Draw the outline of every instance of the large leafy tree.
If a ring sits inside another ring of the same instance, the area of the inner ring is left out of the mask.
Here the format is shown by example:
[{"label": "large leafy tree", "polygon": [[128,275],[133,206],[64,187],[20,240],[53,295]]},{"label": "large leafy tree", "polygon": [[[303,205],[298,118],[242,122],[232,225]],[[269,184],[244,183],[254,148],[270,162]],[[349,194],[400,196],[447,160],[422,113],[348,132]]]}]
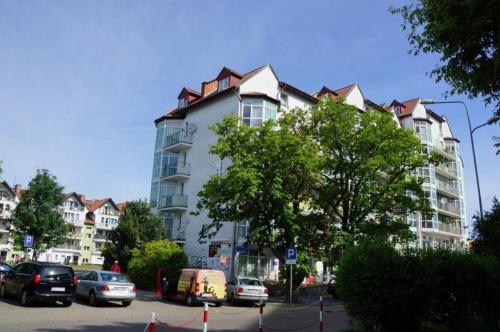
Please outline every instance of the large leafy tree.
[{"label": "large leafy tree", "polygon": [[56,177],[50,174],[48,170],[44,169],[38,169],[36,175],[30,182],[14,212],[13,221],[15,228],[15,244],[22,246],[24,235],[34,235],[33,254],[33,259],[36,259],[40,250],[46,250],[64,242],[66,238],[66,230],[61,208],[65,200],[65,196],[63,192],[64,188],[58,184]]},{"label": "large leafy tree", "polygon": [[486,212],[483,219],[476,215],[474,217],[474,225],[472,249],[475,253],[482,254],[493,255],[500,258],[500,203],[496,197],[493,200],[493,205],[490,211]]},{"label": "large leafy tree", "polygon": [[[500,114],[500,56],[499,52],[500,38],[499,18],[500,14],[500,1],[496,0],[483,1],[479,0],[417,0],[413,3],[399,8],[391,8],[390,12],[402,15],[403,19],[403,29],[408,31],[408,39],[412,47],[410,52],[415,55],[422,53],[432,53],[441,54],[440,63],[429,74],[438,81],[444,81],[451,86],[450,94],[464,93],[473,98],[480,96],[484,99],[485,103],[495,105],[494,118],[498,121]],[[495,145],[500,148],[500,140]]]},{"label": "large leafy tree", "polygon": [[393,236],[393,239],[407,240],[411,234],[404,219],[408,211],[430,212],[429,202],[418,181],[412,174],[416,169],[433,162],[434,158],[421,153],[422,145],[410,131],[399,128],[390,115],[375,111],[361,112],[354,107],[338,102],[334,102],[326,98],[320,102],[314,111],[294,110],[281,116],[276,123],[270,121],[255,129],[239,123],[235,117],[227,117],[213,128],[219,139],[210,152],[231,161],[225,172],[212,176],[199,193],[198,211],[206,210],[213,223],[203,226],[200,237],[213,236],[222,226],[224,222],[249,220],[251,231],[247,242],[270,248],[281,258],[284,246],[297,245],[301,251],[305,251],[319,258],[341,251],[347,246],[364,237]]},{"label": "large leafy tree", "polygon": [[127,272],[128,264],[132,257],[132,251],[136,248],[142,249],[146,242],[165,239],[165,230],[161,219],[157,216],[152,215],[148,203],[142,200],[127,202],[125,207],[120,215],[118,224],[116,228],[107,233],[108,240],[102,252],[103,257],[105,258],[104,267],[109,268],[115,260],[119,261],[123,272]]}]

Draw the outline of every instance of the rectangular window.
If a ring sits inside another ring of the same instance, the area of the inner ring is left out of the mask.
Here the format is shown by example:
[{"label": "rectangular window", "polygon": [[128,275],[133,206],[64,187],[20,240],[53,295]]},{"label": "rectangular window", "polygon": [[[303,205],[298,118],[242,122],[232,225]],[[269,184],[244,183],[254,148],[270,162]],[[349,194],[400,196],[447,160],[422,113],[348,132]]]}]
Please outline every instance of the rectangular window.
[{"label": "rectangular window", "polygon": [[284,107],[288,107],[288,95],[283,93],[281,93],[280,96],[281,105]]},{"label": "rectangular window", "polygon": [[153,168],[153,172],[152,176],[153,178],[157,178],[160,176],[161,164],[161,157],[162,155],[160,151],[159,153],[155,153],[154,157]]},{"label": "rectangular window", "polygon": [[187,96],[186,97],[179,99],[179,109],[184,108],[188,106],[188,102],[189,100]]},{"label": "rectangular window", "polygon": [[430,142],[431,137],[430,126],[426,121],[415,121],[415,133],[418,138],[423,142]]},{"label": "rectangular window", "polygon": [[249,126],[253,127],[257,127],[261,125],[263,121],[273,119],[271,120],[276,120],[277,106],[274,104],[267,101],[254,99],[248,99],[243,102],[243,115],[242,113],[243,122]]},{"label": "rectangular window", "polygon": [[161,123],[161,127],[158,127],[156,135],[155,147],[155,151],[162,149],[163,145],[164,135],[165,129]]},{"label": "rectangular window", "polygon": [[228,88],[229,86],[229,77],[223,79],[218,82],[218,92],[220,92]]}]

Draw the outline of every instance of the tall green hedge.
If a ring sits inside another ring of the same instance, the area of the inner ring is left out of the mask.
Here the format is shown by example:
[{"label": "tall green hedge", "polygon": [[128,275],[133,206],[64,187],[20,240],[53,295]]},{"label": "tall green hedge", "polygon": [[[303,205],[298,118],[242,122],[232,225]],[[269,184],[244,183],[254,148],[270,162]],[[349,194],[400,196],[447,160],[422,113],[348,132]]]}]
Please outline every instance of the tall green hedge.
[{"label": "tall green hedge", "polygon": [[431,249],[422,251],[407,249],[398,251],[386,242],[366,242],[348,250],[340,261],[337,277],[338,292],[350,315],[358,321],[366,331],[420,331],[423,323],[432,323],[455,332],[470,331],[474,320],[480,319],[495,327],[500,317],[500,262],[496,258],[476,255],[444,249]]}]

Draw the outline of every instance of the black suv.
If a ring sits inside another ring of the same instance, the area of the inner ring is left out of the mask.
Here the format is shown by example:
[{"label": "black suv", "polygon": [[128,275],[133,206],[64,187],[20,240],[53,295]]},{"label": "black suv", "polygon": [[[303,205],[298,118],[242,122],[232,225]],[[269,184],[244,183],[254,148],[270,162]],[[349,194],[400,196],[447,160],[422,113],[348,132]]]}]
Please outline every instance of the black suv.
[{"label": "black suv", "polygon": [[64,306],[69,306],[72,304],[77,282],[77,278],[72,268],[68,266],[54,263],[34,262],[27,262],[15,266],[12,272],[6,275],[0,286],[0,298],[9,295],[19,298],[23,306],[28,306],[35,301],[61,301]]}]

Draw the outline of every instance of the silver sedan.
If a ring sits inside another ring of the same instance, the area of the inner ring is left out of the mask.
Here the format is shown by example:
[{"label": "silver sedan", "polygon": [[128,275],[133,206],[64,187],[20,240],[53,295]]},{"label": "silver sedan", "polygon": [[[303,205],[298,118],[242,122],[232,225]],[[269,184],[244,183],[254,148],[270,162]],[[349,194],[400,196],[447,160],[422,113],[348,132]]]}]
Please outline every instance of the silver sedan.
[{"label": "silver sedan", "polygon": [[136,289],[134,284],[129,280],[127,276],[118,273],[106,271],[89,271],[78,274],[78,281],[76,295],[83,298],[88,298],[89,304],[93,306],[99,302],[112,301],[121,301],[123,306],[129,306],[136,296]]},{"label": "silver sedan", "polygon": [[262,283],[259,279],[251,277],[246,277],[240,276],[231,281],[228,285],[228,300],[233,304],[244,301],[247,302],[259,302],[261,298],[265,303],[268,299],[268,290]]}]

